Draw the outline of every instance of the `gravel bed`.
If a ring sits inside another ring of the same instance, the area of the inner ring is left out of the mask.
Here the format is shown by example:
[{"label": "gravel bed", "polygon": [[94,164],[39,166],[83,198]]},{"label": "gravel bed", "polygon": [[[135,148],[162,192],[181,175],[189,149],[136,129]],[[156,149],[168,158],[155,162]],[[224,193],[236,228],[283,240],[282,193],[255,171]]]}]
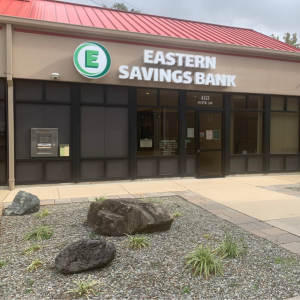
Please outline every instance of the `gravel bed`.
[{"label": "gravel bed", "polygon": [[[140,250],[128,250],[128,237],[104,237],[108,240],[115,243],[117,248],[117,255],[115,260],[105,268],[74,275],[62,275],[55,270],[54,263],[55,257],[66,245],[83,238],[92,238],[84,225],[89,207],[88,203],[58,205],[47,207],[53,213],[41,220],[35,220],[33,215],[18,217],[3,216],[1,222],[0,249],[0,259],[9,263],[0,268],[0,299],[71,299],[77,297],[65,292],[76,287],[73,281],[79,279],[86,280],[90,274],[92,279],[104,283],[94,287],[96,295],[90,294],[89,299],[229,299],[285,299],[293,296],[297,296],[300,291],[300,261],[298,256],[264,239],[251,234],[236,226],[211,214],[179,197],[165,197],[160,198],[171,213],[178,211],[182,213],[181,217],[175,218],[171,230],[147,235],[151,243],[151,247]],[[213,276],[206,280],[202,277],[195,277],[185,270],[184,257],[200,244],[209,245],[213,248],[217,247],[224,238],[226,233],[231,234],[246,251],[241,258],[226,260],[224,267],[224,276]],[[54,231],[53,237],[42,242],[46,247],[30,256],[21,255],[24,248],[37,242],[23,242],[22,237],[33,228],[43,224],[50,225]],[[44,262],[43,266],[31,273],[24,270],[36,256]],[[83,296],[76,299],[87,299]]]}]

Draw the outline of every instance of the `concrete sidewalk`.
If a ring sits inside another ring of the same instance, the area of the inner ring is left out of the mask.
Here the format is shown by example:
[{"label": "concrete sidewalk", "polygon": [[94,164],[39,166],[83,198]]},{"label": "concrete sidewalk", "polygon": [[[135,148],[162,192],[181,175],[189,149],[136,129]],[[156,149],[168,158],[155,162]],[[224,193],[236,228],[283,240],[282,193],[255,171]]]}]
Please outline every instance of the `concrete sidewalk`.
[{"label": "concrete sidewalk", "polygon": [[183,179],[130,181],[124,182],[82,184],[65,184],[54,186],[17,187],[13,192],[5,189],[0,189],[0,200],[6,206],[11,202],[19,190],[25,190],[38,196],[44,205],[68,203],[84,201],[93,201],[95,197],[132,198],[139,197],[158,197],[172,195],[179,195],[191,202],[251,232],[274,242],[300,255],[300,174],[293,175],[259,176],[244,176],[213,179]]}]

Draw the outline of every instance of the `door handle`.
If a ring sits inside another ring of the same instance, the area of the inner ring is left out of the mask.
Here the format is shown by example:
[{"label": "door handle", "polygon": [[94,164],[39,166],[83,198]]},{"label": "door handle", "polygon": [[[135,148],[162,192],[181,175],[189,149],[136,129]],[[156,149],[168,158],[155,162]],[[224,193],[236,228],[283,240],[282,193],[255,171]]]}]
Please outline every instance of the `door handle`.
[{"label": "door handle", "polygon": [[200,151],[199,149],[197,152],[197,156],[200,152]]}]

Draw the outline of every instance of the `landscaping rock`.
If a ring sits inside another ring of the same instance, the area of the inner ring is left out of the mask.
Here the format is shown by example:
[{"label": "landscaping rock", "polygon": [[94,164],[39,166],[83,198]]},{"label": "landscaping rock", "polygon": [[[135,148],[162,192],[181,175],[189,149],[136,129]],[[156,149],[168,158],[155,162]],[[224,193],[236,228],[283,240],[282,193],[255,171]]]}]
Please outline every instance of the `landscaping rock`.
[{"label": "landscaping rock", "polygon": [[13,201],[8,207],[5,212],[5,215],[10,216],[19,216],[31,214],[36,212],[39,211],[40,205],[40,201],[38,197],[30,193],[23,191],[19,191],[15,197]]},{"label": "landscaping rock", "polygon": [[147,202],[135,199],[109,199],[100,203],[96,202],[91,203],[87,219],[87,225],[97,234],[108,236],[122,236],[127,234],[148,233],[169,230],[173,221],[173,217],[168,213],[167,209],[160,204]]},{"label": "landscaping rock", "polygon": [[68,246],[58,254],[55,260],[55,265],[59,272],[63,274],[69,274],[78,273],[96,268],[103,267],[111,262],[115,258],[116,254],[116,248],[114,244],[106,241],[102,239],[82,239]]}]

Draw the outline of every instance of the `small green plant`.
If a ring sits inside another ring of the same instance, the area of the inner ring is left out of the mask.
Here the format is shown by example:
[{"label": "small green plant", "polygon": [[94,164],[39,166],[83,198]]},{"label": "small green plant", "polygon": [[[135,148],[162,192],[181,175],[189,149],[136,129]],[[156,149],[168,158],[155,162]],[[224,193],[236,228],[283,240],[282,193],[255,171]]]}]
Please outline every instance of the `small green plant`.
[{"label": "small green plant", "polygon": [[23,241],[35,240],[39,240],[40,241],[43,239],[48,239],[52,236],[53,232],[53,229],[49,226],[45,226],[43,225],[39,227],[26,234],[23,239]]},{"label": "small green plant", "polygon": [[32,289],[28,289],[24,292],[27,294],[31,293],[32,291]]},{"label": "small green plant", "polygon": [[175,213],[174,211],[173,217],[175,218],[183,216],[182,215],[182,213],[177,211]]},{"label": "small green plant", "polygon": [[29,272],[31,272],[35,270],[37,270],[38,267],[41,267],[43,263],[40,259],[36,258],[32,261],[32,262],[25,270]]},{"label": "small green plant", "polygon": [[185,286],[182,291],[182,294],[190,293],[190,288],[187,286]]},{"label": "small green plant", "polygon": [[34,284],[34,280],[32,279],[31,278],[28,282],[28,285],[31,286]]},{"label": "small green plant", "polygon": [[163,203],[163,201],[157,198],[141,198],[140,200],[142,201],[156,203],[161,203],[159,204]]},{"label": "small green plant", "polygon": [[255,290],[259,289],[259,283],[258,285],[257,283],[253,285],[253,287]]},{"label": "small green plant", "polygon": [[90,232],[89,235],[90,238],[92,239],[97,237],[97,236],[94,232]]},{"label": "small green plant", "polygon": [[6,261],[0,260],[0,267],[2,267],[8,264]]},{"label": "small green plant", "polygon": [[291,257],[289,258],[284,259],[277,257],[274,258],[274,263],[277,264],[281,264],[286,266],[284,267],[289,267],[295,265],[299,264],[298,263],[298,261],[294,258]]},{"label": "small green plant", "polygon": [[47,216],[52,213],[53,212],[51,212],[46,208],[45,208],[39,212],[35,214],[34,218],[37,219],[41,219]]},{"label": "small green plant", "polygon": [[103,196],[102,196],[98,198],[96,196],[95,201],[98,202],[102,202],[106,200],[106,198],[104,194]]},{"label": "small green plant", "polygon": [[207,234],[205,235],[203,235],[203,237],[209,240],[211,239],[211,235]]},{"label": "small green plant", "polygon": [[92,293],[91,292],[96,296],[94,289],[93,291],[93,286],[100,284],[96,281],[90,280],[90,274],[87,280],[88,281],[81,280],[73,281],[77,286],[77,288],[67,291],[66,293],[71,293],[75,295],[81,296],[84,295],[89,299],[88,294]]},{"label": "small green plant", "polygon": [[216,250],[215,250],[217,254],[218,254],[223,258],[235,258],[239,257],[242,251],[238,244],[234,241],[233,240],[232,236],[228,235],[226,235],[224,240]]},{"label": "small green plant", "polygon": [[149,239],[143,236],[145,235],[140,235],[134,236],[126,235],[129,236],[129,248],[134,249],[139,249],[139,250],[144,247],[148,247],[150,244]]},{"label": "small green plant", "polygon": [[186,267],[189,271],[193,269],[195,277],[198,273],[200,277],[201,277],[203,273],[206,279],[212,274],[210,273],[223,275],[223,269],[222,258],[217,256],[211,249],[208,245],[205,249],[201,244],[196,250],[185,257],[186,261]]},{"label": "small green plant", "polygon": [[22,254],[27,255],[33,254],[32,253],[37,251],[43,248],[49,246],[47,245],[33,244],[35,245],[32,245],[25,249],[24,250],[22,253]]}]

